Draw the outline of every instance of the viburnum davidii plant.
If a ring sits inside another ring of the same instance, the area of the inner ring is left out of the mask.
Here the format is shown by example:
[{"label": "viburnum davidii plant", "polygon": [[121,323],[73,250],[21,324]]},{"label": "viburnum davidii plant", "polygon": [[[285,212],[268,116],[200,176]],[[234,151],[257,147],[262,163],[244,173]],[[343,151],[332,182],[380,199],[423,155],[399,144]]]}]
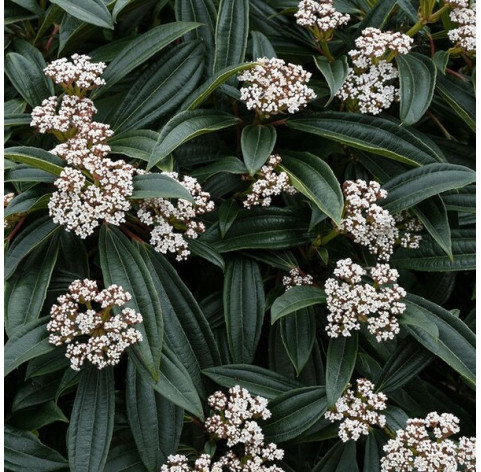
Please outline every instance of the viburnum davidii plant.
[{"label": "viburnum davidii plant", "polygon": [[11,472],[263,472],[471,472],[475,470],[475,323],[474,300],[475,237],[475,136],[476,4],[468,0],[6,0],[5,5],[5,162],[4,166],[5,290],[5,470]]}]

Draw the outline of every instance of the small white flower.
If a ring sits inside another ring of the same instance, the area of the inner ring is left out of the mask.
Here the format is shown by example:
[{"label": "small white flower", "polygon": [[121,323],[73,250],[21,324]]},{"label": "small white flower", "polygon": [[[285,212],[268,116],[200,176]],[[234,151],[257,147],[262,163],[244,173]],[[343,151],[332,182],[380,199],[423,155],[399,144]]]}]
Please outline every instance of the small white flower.
[{"label": "small white flower", "polygon": [[295,286],[308,285],[313,285],[314,280],[312,276],[308,274],[302,275],[299,268],[294,268],[289,271],[289,276],[283,276],[282,282],[286,290],[286,291]]},{"label": "small white flower", "polygon": [[298,5],[298,10],[295,16],[299,25],[306,27],[315,27],[324,32],[330,32],[335,29],[348,23],[350,19],[350,15],[336,11],[332,0],[301,0]]},{"label": "small white flower", "polygon": [[448,37],[452,43],[456,44],[463,48],[469,52],[476,52],[476,4],[474,1],[470,9],[467,4],[464,6],[454,9],[450,14],[450,18],[452,22],[457,24],[458,27],[448,31]]},{"label": "small white flower", "polygon": [[254,109],[266,117],[286,112],[294,113],[305,107],[308,101],[316,97],[314,91],[306,85],[312,74],[304,70],[300,65],[286,64],[284,60],[276,58],[269,59],[264,57],[256,60],[258,65],[244,71],[238,76],[238,80],[246,82],[240,91],[242,100],[250,111]]}]

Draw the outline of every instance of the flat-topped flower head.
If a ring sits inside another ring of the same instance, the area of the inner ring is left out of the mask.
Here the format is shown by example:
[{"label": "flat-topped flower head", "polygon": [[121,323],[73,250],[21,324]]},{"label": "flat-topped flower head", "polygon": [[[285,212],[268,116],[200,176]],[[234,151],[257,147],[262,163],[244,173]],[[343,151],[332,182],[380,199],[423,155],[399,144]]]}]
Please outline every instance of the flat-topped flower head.
[{"label": "flat-topped flower head", "polygon": [[205,427],[212,440],[225,442],[227,449],[219,458],[213,459],[208,454],[203,454],[195,460],[193,467],[189,466],[188,458],[183,455],[168,456],[168,463],[161,468],[161,472],[181,472],[185,471],[206,472],[222,472],[227,471],[250,472],[283,472],[283,469],[269,463],[283,459],[284,451],[273,443],[265,444],[262,429],[256,420],[264,420],[269,418],[271,414],[267,407],[268,400],[259,396],[254,397],[245,389],[237,385],[229,389],[228,396],[220,391],[216,392],[208,398],[208,403],[213,411],[205,423]]},{"label": "flat-topped flower head", "polygon": [[325,284],[328,311],[326,331],[329,337],[351,336],[352,332],[361,329],[361,323],[366,323],[368,331],[375,336],[378,342],[393,339],[400,330],[397,318],[405,311],[406,305],[399,301],[406,296],[405,290],[396,283],[399,276],[397,270],[390,268],[388,264],[378,264],[368,271],[374,284],[363,283],[362,277],[367,276],[368,272],[349,258],[339,260],[334,271],[334,277],[327,280]]},{"label": "flat-topped flower head", "polygon": [[424,418],[417,418],[409,419],[405,428],[397,430],[395,438],[389,440],[383,449],[386,454],[381,460],[381,472],[410,472],[414,470],[430,472],[446,472],[467,471],[474,472],[476,468],[475,447],[475,438],[461,437],[458,442],[448,438],[460,431],[458,418],[452,414],[432,412]]},{"label": "flat-topped flower head", "polygon": [[470,8],[468,5],[456,8],[450,12],[450,20],[457,25],[457,27],[448,31],[448,37],[451,42],[469,52],[476,52],[476,4],[474,1]]},{"label": "flat-topped flower head", "polygon": [[50,63],[44,70],[45,75],[53,80],[57,84],[67,89],[71,89],[75,87],[81,90],[90,90],[101,86],[105,84],[105,80],[100,77],[107,66],[102,62],[92,63],[90,56],[75,54],[71,56],[71,62],[66,58],[61,58]]},{"label": "flat-topped flower head", "polygon": [[65,226],[67,231],[72,231],[80,237],[85,238],[93,233],[96,228],[104,221],[117,226],[125,220],[125,214],[131,207],[130,197],[133,192],[133,177],[135,170],[132,166],[121,160],[115,161],[106,158],[84,161],[84,167],[90,174],[93,182],[89,181],[81,170],[67,166],[53,184],[58,188],[52,195],[48,205],[50,215],[55,223]]},{"label": "flat-topped flower head", "polygon": [[241,99],[246,105],[249,110],[255,110],[263,117],[286,113],[294,113],[305,107],[309,100],[316,98],[314,91],[306,85],[312,74],[304,70],[300,65],[286,64],[284,60],[276,58],[269,59],[265,57],[256,60],[257,64],[253,68],[245,70],[238,76],[238,80],[246,82],[241,89]]},{"label": "flat-topped flower head", "polygon": [[283,277],[282,282],[284,287],[286,291],[296,286],[309,285],[313,285],[314,280],[312,276],[308,274],[302,274],[299,268],[294,268],[289,271],[289,275]]},{"label": "flat-topped flower head", "polygon": [[272,201],[272,197],[279,195],[283,192],[290,194],[296,193],[295,188],[290,185],[289,177],[286,172],[277,170],[276,167],[283,161],[279,155],[275,154],[270,156],[266,164],[257,172],[255,181],[251,187],[243,203],[246,208],[260,205],[266,207],[270,206]]},{"label": "flat-topped flower head", "polygon": [[121,307],[131,300],[131,295],[118,285],[113,285],[100,291],[95,281],[85,279],[75,281],[70,284],[68,293],[59,297],[51,309],[51,319],[46,328],[50,332],[49,342],[57,346],[67,345],[66,357],[70,359],[72,369],[79,370],[87,360],[99,369],[117,364],[126,348],[135,343],[142,341],[142,334],[131,325],[142,323],[142,316],[131,308],[125,308],[117,314],[112,313],[112,308]]},{"label": "flat-topped flower head", "polygon": [[370,430],[373,426],[384,427],[386,423],[386,417],[378,412],[386,409],[387,396],[381,392],[374,394],[374,384],[367,379],[357,379],[357,390],[348,389],[336,402],[335,406],[330,410],[325,413],[325,417],[333,422],[337,421],[341,421],[339,428],[339,436],[344,443],[351,440],[357,441],[363,435],[368,435]]},{"label": "flat-topped flower head", "polygon": [[188,176],[181,177],[175,172],[163,172],[187,189],[195,202],[180,199],[176,200],[161,198],[146,199],[140,202],[137,214],[141,222],[149,226],[153,226],[150,242],[156,251],[164,254],[171,253],[177,254],[177,260],[186,259],[190,253],[186,238],[191,239],[197,238],[199,234],[205,232],[205,225],[201,222],[194,219],[213,210],[215,205],[210,199],[210,194],[203,191],[201,186],[195,178]]},{"label": "flat-topped flower head", "polygon": [[341,13],[335,9],[333,0],[301,0],[298,5],[298,10],[295,15],[297,23],[301,26],[312,29],[315,34],[319,32],[324,33],[325,39],[329,39],[333,31],[339,27],[347,24],[350,19],[350,15]]}]

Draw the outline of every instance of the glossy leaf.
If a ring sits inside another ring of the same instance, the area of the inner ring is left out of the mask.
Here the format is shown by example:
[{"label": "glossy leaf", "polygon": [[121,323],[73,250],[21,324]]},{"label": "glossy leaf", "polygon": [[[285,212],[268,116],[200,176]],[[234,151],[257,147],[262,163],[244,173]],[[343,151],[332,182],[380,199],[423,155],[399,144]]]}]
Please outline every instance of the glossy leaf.
[{"label": "glossy leaf", "polygon": [[286,125],[291,128],[321,136],[352,147],[377,154],[414,166],[419,166],[443,160],[443,156],[439,155],[439,150],[426,139],[422,138],[418,133],[407,128],[403,128],[393,121],[374,116],[339,112],[325,112],[321,113],[313,113],[288,119]]},{"label": "glossy leaf", "polygon": [[255,261],[242,257],[228,258],[225,274],[223,294],[225,319],[230,352],[234,363],[248,363],[252,362],[260,336],[264,317],[265,303],[264,291],[260,269]]},{"label": "glossy leaf", "polygon": [[52,3],[57,5],[74,17],[84,22],[98,26],[103,28],[114,29],[113,21],[109,11],[102,0],[82,0],[82,2],[77,2],[73,0],[52,0]]},{"label": "glossy leaf", "polygon": [[316,304],[325,303],[326,297],[324,292],[322,289],[312,286],[295,286],[288,290],[274,301],[271,308],[271,324],[273,324],[279,319],[285,316],[302,309]]},{"label": "glossy leaf", "polygon": [[115,390],[113,370],[110,366],[99,371],[95,366],[90,366],[83,371],[75,398],[68,433],[67,442],[70,470],[74,472],[97,472],[104,467],[113,433],[115,409]]},{"label": "glossy leaf", "polygon": [[14,161],[29,165],[35,168],[43,170],[57,176],[63,171],[64,163],[60,158],[42,149],[31,147],[21,146],[19,147],[13,147],[5,149],[4,154],[5,157]]},{"label": "glossy leaf", "polygon": [[157,143],[152,152],[149,162],[149,169],[167,156],[179,146],[199,135],[215,131],[235,125],[239,120],[230,114],[213,110],[196,110],[194,111],[184,111],[173,117],[164,127],[161,132]]},{"label": "glossy leaf", "polygon": [[276,132],[274,126],[254,125],[249,125],[243,128],[241,136],[241,146],[244,162],[251,176],[252,176],[264,165],[271,154],[276,141]]},{"label": "glossy leaf", "polygon": [[405,55],[399,55],[396,59],[399,72],[400,88],[400,120],[407,125],[413,125],[421,119],[427,110],[431,102],[433,96],[436,79],[436,67],[431,59],[423,55],[416,53],[412,53]]},{"label": "glossy leaf", "polygon": [[347,60],[347,56],[344,55],[332,62],[331,62],[324,56],[318,56],[314,57],[315,64],[324,77],[329,87],[330,93],[330,97],[325,106],[327,106],[333,99],[344,83],[347,77],[349,68]]},{"label": "glossy leaf", "polygon": [[342,394],[350,382],[353,371],[356,363],[358,348],[358,337],[356,332],[349,337],[341,336],[337,338],[331,338],[328,345],[326,361],[326,394],[328,406],[332,407]]},{"label": "glossy leaf", "polygon": [[158,139],[158,133],[151,130],[136,130],[127,131],[113,137],[109,142],[109,146],[111,147],[112,153],[125,155],[135,159],[140,159],[147,162]]},{"label": "glossy leaf", "polygon": [[182,185],[172,178],[167,175],[159,173],[151,173],[147,174],[134,176],[133,182],[134,186],[134,190],[131,196],[132,199],[167,198],[180,198],[190,202],[194,202],[193,198],[189,191]]},{"label": "glossy leaf", "polygon": [[289,175],[292,185],[301,193],[309,198],[320,210],[331,218],[338,224],[340,223],[343,206],[343,199],[341,189],[338,181],[331,168],[321,158],[309,153],[283,153],[281,166]]}]

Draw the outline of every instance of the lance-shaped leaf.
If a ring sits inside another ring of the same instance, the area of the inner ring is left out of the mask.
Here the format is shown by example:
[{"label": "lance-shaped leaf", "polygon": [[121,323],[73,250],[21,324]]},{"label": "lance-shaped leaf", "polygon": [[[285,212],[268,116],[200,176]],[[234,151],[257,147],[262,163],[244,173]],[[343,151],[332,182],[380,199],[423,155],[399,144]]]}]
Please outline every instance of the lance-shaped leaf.
[{"label": "lance-shaped leaf", "polygon": [[325,106],[327,106],[333,99],[344,83],[345,79],[347,78],[349,67],[348,68],[347,56],[343,55],[332,63],[324,56],[318,56],[314,58],[315,65],[323,75],[329,87],[330,93],[330,97]]},{"label": "lance-shaped leaf", "polygon": [[183,410],[167,400],[154,390],[152,386],[142,378],[131,361],[128,361],[125,396],[127,416],[132,433],[141,459],[148,471],[157,472],[162,464],[166,462],[168,455],[175,453],[179,440],[183,422]]},{"label": "lance-shaped leaf", "polygon": [[350,337],[341,336],[337,338],[330,338],[328,346],[326,360],[326,394],[328,406],[332,407],[342,394],[349,383],[356,363],[358,347],[358,337],[356,332]]},{"label": "lance-shaped leaf", "polygon": [[215,55],[213,69],[214,73],[234,64],[238,64],[244,60],[245,53],[247,45],[247,39],[249,31],[249,0],[221,0],[217,17],[215,36]]},{"label": "lance-shaped leaf", "polygon": [[42,149],[38,148],[24,146],[14,147],[5,149],[4,153],[4,157],[13,161],[23,163],[58,176],[62,172],[65,165],[64,161],[58,157]]},{"label": "lance-shaped leaf", "polygon": [[192,195],[184,186],[169,176],[161,173],[149,173],[151,174],[137,175],[133,178],[134,190],[130,198],[133,199],[166,198],[180,198],[192,202],[194,202]]},{"label": "lance-shaped leaf", "polygon": [[321,112],[302,115],[288,119],[286,125],[291,128],[321,136],[352,147],[373,153],[382,155],[398,161],[406,163],[412,166],[419,166],[443,160],[438,147],[427,138],[414,131],[404,127],[394,121],[368,115],[339,112]]},{"label": "lance-shaped leaf", "polygon": [[152,130],[148,130],[134,129],[136,130],[127,131],[114,136],[108,143],[111,148],[112,153],[125,155],[136,159],[140,159],[144,161],[148,161],[153,149],[157,142],[159,133]]},{"label": "lance-shaped leaf", "polygon": [[193,111],[184,111],[173,117],[164,127],[161,132],[157,143],[150,158],[148,167],[150,168],[167,156],[178,147],[184,143],[202,134],[208,133],[232,126],[238,123],[239,119],[230,114],[214,110],[195,110]]},{"label": "lance-shaped leaf", "polygon": [[160,362],[163,338],[163,322],[161,306],[151,275],[137,248],[116,228],[103,225],[100,232],[99,241],[100,263],[105,285],[118,284],[131,294],[132,299],[126,304],[142,315],[143,321],[135,326],[142,333],[143,341],[132,345],[129,349],[142,362],[153,378],[157,379]]},{"label": "lance-shaped leaf", "polygon": [[258,264],[254,261],[245,257],[235,257],[228,260],[226,266],[223,295],[224,303],[224,313],[230,352],[234,363],[252,363],[260,335],[263,322],[265,307],[265,298],[261,274]]},{"label": "lance-shaped leaf", "polygon": [[70,470],[74,472],[97,472],[103,469],[106,462],[113,431],[115,411],[115,389],[113,368],[109,367],[100,370],[93,366],[89,366],[82,372],[71,415],[67,438],[67,442]]},{"label": "lance-shaped leaf", "polygon": [[102,0],[83,0],[79,2],[72,0],[52,0],[52,3],[57,5],[74,17],[84,22],[104,28],[114,29],[113,21],[110,13],[105,4]]},{"label": "lance-shaped leaf", "polygon": [[294,312],[313,305],[318,304],[325,303],[326,297],[324,292],[322,289],[312,286],[304,285],[306,286],[295,286],[288,290],[274,301],[271,308],[271,324],[273,324],[279,319]]},{"label": "lance-shaped leaf", "polygon": [[382,201],[382,206],[391,212],[398,212],[407,209],[416,204],[433,196],[446,191],[461,188],[475,181],[475,172],[466,167],[453,164],[441,163],[434,163],[425,166],[409,170],[395,177],[384,184],[383,187],[388,193],[387,198]]},{"label": "lance-shaped leaf", "polygon": [[187,32],[197,28],[201,24],[189,22],[175,22],[161,25],[151,29],[133,40],[125,47],[121,51],[109,65],[102,76],[107,84],[92,93],[92,98],[98,97],[118,82],[130,72]]},{"label": "lance-shaped leaf", "polygon": [[402,122],[408,125],[413,125],[421,119],[427,110],[431,102],[433,96],[436,80],[436,67],[433,61],[426,56],[415,53],[411,53],[406,55],[400,55],[396,59],[399,72],[400,88],[400,118]]},{"label": "lance-shaped leaf", "polygon": [[313,472],[358,472],[359,470],[357,463],[356,452],[356,441],[349,441],[345,443],[339,440],[331,449],[329,449],[320,462],[313,468]]},{"label": "lance-shaped leaf", "polygon": [[253,176],[265,163],[271,154],[275,144],[277,135],[274,126],[254,125],[249,125],[243,128],[241,136],[241,147],[245,165],[248,170],[250,175]]},{"label": "lance-shaped leaf", "polygon": [[342,192],[339,183],[330,166],[317,156],[309,153],[283,153],[281,166],[289,175],[292,185],[300,192],[311,200],[320,210],[331,218],[338,224],[340,223],[343,206],[343,201]]},{"label": "lance-shaped leaf", "polygon": [[51,195],[48,191],[51,190],[47,187],[39,186],[35,186],[15,196],[5,209],[4,214],[4,218],[14,214],[23,214],[40,209],[46,208]]}]

